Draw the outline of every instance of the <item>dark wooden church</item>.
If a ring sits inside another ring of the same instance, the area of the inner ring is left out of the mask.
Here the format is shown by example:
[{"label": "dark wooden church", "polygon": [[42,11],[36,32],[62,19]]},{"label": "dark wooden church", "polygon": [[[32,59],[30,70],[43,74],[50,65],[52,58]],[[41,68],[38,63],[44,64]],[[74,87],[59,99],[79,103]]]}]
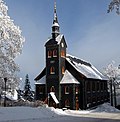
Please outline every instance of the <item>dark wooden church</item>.
[{"label": "dark wooden church", "polygon": [[57,16],[56,9],[56,4],[55,2],[54,9],[54,18],[52,28],[52,38],[48,39],[45,45],[46,53],[46,66],[43,70],[35,79],[36,83],[35,82],[36,96],[36,100],[40,100],[45,102],[50,106],[62,108],[66,108],[76,110],[81,109],[85,109],[96,106],[103,103],[108,101],[109,98],[107,84],[107,80],[94,66],[89,63],[85,61],[70,55],[66,54],[66,50],[67,46],[64,35],[60,34],[59,28],[60,29]]}]

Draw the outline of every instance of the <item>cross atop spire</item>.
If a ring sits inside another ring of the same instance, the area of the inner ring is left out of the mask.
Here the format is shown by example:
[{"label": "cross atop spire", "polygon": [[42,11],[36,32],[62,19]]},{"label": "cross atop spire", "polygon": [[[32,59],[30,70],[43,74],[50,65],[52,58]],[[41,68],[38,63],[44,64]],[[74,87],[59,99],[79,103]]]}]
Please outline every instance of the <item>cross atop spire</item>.
[{"label": "cross atop spire", "polygon": [[52,37],[55,38],[59,35],[60,31],[59,33],[59,25],[57,16],[57,12],[56,8],[57,10],[56,5],[56,0],[54,2],[54,18],[52,28]]}]

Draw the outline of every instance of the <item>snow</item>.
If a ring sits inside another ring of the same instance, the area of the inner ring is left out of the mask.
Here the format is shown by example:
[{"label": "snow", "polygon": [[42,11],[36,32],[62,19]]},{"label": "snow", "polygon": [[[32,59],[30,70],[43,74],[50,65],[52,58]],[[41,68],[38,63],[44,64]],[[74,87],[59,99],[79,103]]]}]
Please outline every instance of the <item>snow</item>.
[{"label": "snow", "polygon": [[[66,119],[70,117],[68,116],[86,117],[99,118],[110,118],[110,117],[114,119],[120,119],[120,110],[115,109],[115,108],[110,106],[109,103],[105,103],[105,104],[98,106],[96,109],[92,110],[86,110],[82,111],[82,110],[77,111],[73,110],[67,110],[63,111],[62,109],[56,109],[52,107],[40,107],[36,108],[28,107],[0,107],[0,122],[5,122],[12,121],[16,122],[20,121],[24,122],[28,122],[36,120],[35,122],[40,121],[44,122],[51,121],[55,118],[59,120],[61,117],[66,116]],[[113,115],[114,117],[114,118],[112,117]],[[85,117],[84,119],[86,119]]]},{"label": "snow", "polygon": [[56,37],[56,41],[57,41],[59,45],[63,37],[63,34],[61,34]]},{"label": "snow", "polygon": [[56,97],[54,92],[50,92],[51,97],[52,97],[56,104],[60,103],[59,102]]},{"label": "snow", "polygon": [[17,100],[18,98],[18,94],[16,90],[14,90],[14,93],[8,92],[6,92],[6,97],[11,100]]},{"label": "snow", "polygon": [[12,90],[17,88],[19,84],[19,80],[20,81],[17,75],[18,70],[19,72],[19,67],[15,62],[15,58],[21,54],[22,52],[22,50],[23,44],[25,40],[23,36],[22,35],[21,31],[18,26],[16,26],[9,16],[8,13],[8,8],[4,2],[3,0],[0,0],[0,92],[4,89],[3,87],[5,82],[4,81],[6,77],[7,79],[6,87],[10,88],[8,87],[10,86]]},{"label": "snow", "polygon": [[103,112],[116,113],[120,113],[120,110],[116,109],[116,108],[112,106],[111,107],[109,103],[105,103],[99,106],[94,110],[91,112]]},{"label": "snow", "polygon": [[66,59],[75,69],[86,77],[89,78],[98,79],[102,80],[102,79],[106,80],[106,79],[104,75],[101,75],[103,74],[99,72],[94,66],[87,62],[76,57],[72,56],[68,54],[67,55]]},{"label": "snow", "polygon": [[61,84],[71,84],[69,83],[76,84],[80,84],[72,75],[68,70],[66,70],[64,75],[60,83]]},{"label": "snow", "polygon": [[13,92],[7,92],[7,90],[5,94],[5,91],[3,91],[3,95],[1,95],[2,97],[3,99],[5,95],[6,94],[6,98],[8,98],[10,100],[17,100],[18,98],[18,94],[16,90],[13,90]]},{"label": "snow", "polygon": [[44,76],[39,80],[34,84],[46,84],[46,75]]},{"label": "snow", "polygon": [[51,26],[53,27],[54,26],[58,26],[59,28],[59,24],[57,23],[55,23]]}]

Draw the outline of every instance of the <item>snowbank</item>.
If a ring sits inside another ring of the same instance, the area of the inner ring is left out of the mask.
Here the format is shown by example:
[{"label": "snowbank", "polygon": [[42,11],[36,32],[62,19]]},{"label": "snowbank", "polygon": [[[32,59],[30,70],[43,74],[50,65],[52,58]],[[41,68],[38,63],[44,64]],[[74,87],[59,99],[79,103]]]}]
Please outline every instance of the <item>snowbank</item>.
[{"label": "snowbank", "polygon": [[64,119],[64,115],[67,119],[68,118],[71,116],[84,117],[85,120],[85,117],[98,118],[106,117],[107,118],[120,119],[120,110],[115,109],[117,108],[112,107],[107,103],[104,104],[99,106],[96,109],[92,110],[81,111],[83,110],[76,111],[72,110],[67,110],[63,111],[62,109],[56,109],[52,107],[36,107],[38,108],[30,107],[0,107],[0,122],[6,121],[4,122],[12,121],[16,122],[20,121],[25,122],[30,122],[30,120],[35,120],[43,122],[44,121],[46,122],[50,120],[52,121],[53,118],[58,119],[60,120],[62,116]]},{"label": "snowbank", "polygon": [[120,113],[120,110],[119,110],[114,107],[112,107],[109,103],[105,103],[101,105],[100,105],[95,109],[90,110],[92,109],[86,110],[81,110],[77,111],[73,110],[66,110],[64,111],[61,109],[49,108],[49,109],[59,115],[68,115],[73,116],[86,114],[95,113],[106,113],[104,112],[109,113]]},{"label": "snowbank", "polygon": [[120,113],[120,110],[119,110],[112,106],[108,103],[105,103],[99,106],[95,109],[90,112],[101,112],[114,113]]}]

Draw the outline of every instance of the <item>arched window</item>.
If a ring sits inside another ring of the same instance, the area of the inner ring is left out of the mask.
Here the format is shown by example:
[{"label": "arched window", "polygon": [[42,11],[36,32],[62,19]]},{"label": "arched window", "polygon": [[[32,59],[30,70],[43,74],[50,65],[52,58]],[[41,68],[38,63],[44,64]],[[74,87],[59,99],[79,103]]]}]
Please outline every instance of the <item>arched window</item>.
[{"label": "arched window", "polygon": [[55,92],[55,87],[53,85],[50,89],[50,92]]},{"label": "arched window", "polygon": [[53,50],[53,57],[57,57],[57,50]]},{"label": "arched window", "polygon": [[64,74],[65,73],[65,69],[63,65],[62,70],[62,74]]},{"label": "arched window", "polygon": [[61,57],[65,57],[65,53],[63,49],[61,52]]},{"label": "arched window", "polygon": [[75,90],[77,95],[79,92],[79,87],[77,86]]},{"label": "arched window", "polygon": [[55,74],[55,69],[56,68],[52,67],[50,69],[50,74]]},{"label": "arched window", "polygon": [[48,58],[51,58],[52,56],[52,51],[48,51]]},{"label": "arched window", "polygon": [[65,100],[65,107],[70,107],[70,102],[67,98],[67,100]]},{"label": "arched window", "polygon": [[39,88],[39,94],[43,94],[44,90],[44,89],[41,85]]},{"label": "arched window", "polygon": [[65,94],[69,94],[69,90],[70,90],[68,86],[65,86]]}]

